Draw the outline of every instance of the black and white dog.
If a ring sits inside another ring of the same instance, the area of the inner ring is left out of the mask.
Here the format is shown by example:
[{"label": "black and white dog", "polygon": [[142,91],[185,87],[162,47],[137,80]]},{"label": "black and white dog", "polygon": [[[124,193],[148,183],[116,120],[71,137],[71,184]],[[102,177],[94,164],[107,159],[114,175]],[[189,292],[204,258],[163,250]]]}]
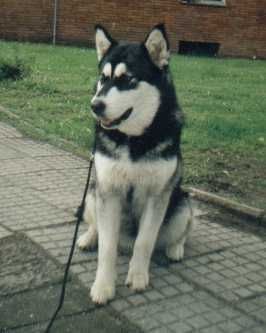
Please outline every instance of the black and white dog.
[{"label": "black and white dog", "polygon": [[173,260],[183,259],[185,241],[191,228],[193,218],[187,195],[181,191],[180,186],[182,175],[182,167],[180,147],[180,140],[183,117],[176,96],[168,66],[170,53],[168,39],[163,25],[157,25],[151,31],[143,43],[116,42],[102,26],[96,26],[96,46],[99,63],[100,78],[97,84],[96,92],[91,102],[92,115],[98,120],[96,135],[96,149],[94,167],[94,179],[87,194],[84,220],[89,223],[88,231],[79,238],[78,245],[83,249],[95,246],[98,240],[98,267],[95,281],[91,289],[92,300],[96,303],[103,304],[114,297],[115,291],[117,249],[121,223],[137,222],[138,231],[126,281],[126,284],[136,291],[144,290],[149,284],[149,266],[152,253],[156,245],[165,248],[167,256]]}]

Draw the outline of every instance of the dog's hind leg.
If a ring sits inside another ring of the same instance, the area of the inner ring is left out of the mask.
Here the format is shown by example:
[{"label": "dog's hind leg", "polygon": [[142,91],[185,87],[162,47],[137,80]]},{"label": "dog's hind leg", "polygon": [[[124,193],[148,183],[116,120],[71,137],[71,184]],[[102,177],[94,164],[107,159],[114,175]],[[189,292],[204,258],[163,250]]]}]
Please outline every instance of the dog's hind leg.
[{"label": "dog's hind leg", "polygon": [[98,234],[96,221],[95,206],[95,197],[94,193],[88,193],[87,197],[86,198],[86,203],[84,212],[83,217],[84,221],[88,223],[88,229],[85,233],[80,236],[77,242],[78,245],[80,249],[84,250],[88,249],[92,249],[96,247],[98,238]]},{"label": "dog's hind leg", "polygon": [[170,245],[166,247],[166,254],[168,258],[174,261],[179,261],[183,259],[184,255],[184,246],[186,239],[186,237],[184,237],[176,243]]},{"label": "dog's hind leg", "polygon": [[185,242],[191,231],[193,226],[193,213],[188,199],[184,199],[181,204],[176,210],[176,211],[170,219],[167,225],[162,228],[162,236],[164,239],[165,248],[167,257],[172,260],[177,261],[182,260],[184,256],[184,246]]}]

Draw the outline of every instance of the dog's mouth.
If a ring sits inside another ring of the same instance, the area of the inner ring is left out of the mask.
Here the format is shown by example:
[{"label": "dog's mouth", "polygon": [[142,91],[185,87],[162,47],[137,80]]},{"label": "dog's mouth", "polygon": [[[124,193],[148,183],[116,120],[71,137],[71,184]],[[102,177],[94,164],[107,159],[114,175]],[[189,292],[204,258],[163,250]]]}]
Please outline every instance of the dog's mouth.
[{"label": "dog's mouth", "polygon": [[133,107],[129,108],[128,108],[121,116],[114,120],[110,121],[109,121],[106,119],[101,119],[100,122],[102,127],[106,129],[109,129],[119,125],[124,121],[128,119],[130,116],[133,110]]}]

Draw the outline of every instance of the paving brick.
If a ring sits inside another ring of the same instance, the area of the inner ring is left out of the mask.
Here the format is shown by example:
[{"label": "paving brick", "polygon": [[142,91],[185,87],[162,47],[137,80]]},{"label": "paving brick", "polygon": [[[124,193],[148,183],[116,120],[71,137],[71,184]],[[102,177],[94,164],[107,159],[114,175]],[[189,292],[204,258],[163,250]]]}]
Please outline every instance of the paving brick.
[{"label": "paving brick", "polygon": [[176,286],[180,291],[180,292],[185,293],[191,292],[194,288],[192,285],[186,282],[182,282],[184,283],[181,283]]},{"label": "paving brick", "polygon": [[139,294],[135,294],[137,295],[132,295],[127,298],[127,299],[132,305],[136,306],[141,305],[147,303],[147,300],[143,295]]},{"label": "paving brick", "polygon": [[217,281],[225,280],[224,279],[223,275],[222,277],[223,272],[218,272],[220,273],[215,272],[211,272],[213,273],[208,274],[208,279],[214,282]]},{"label": "paving brick", "polygon": [[16,150],[12,148],[7,146],[3,143],[3,139],[2,138],[0,145],[0,160],[10,159],[14,159],[23,158],[24,156],[23,154]]},{"label": "paving brick", "polygon": [[257,325],[256,321],[251,318],[247,316],[243,316],[243,315],[238,318],[236,318],[235,317],[234,322],[237,324],[246,329],[253,327]]},{"label": "paving brick", "polygon": [[165,327],[159,327],[154,329],[149,332],[153,333],[173,333],[173,329],[172,331],[170,328],[163,326]]},{"label": "paving brick", "polygon": [[213,327],[204,328],[198,331],[201,333],[224,333],[224,331],[220,328],[216,326],[211,326]]},{"label": "paving brick", "polygon": [[219,294],[223,299],[230,303],[232,303],[238,301],[239,301],[240,297],[240,296],[235,293],[234,293],[230,290],[225,290],[224,292],[224,290],[219,293]]},{"label": "paving brick", "polygon": [[222,323],[217,326],[219,327],[226,332],[230,333],[239,332],[242,330],[242,327],[238,324],[232,321],[229,321]]},{"label": "paving brick", "polygon": [[249,285],[248,289],[253,293],[261,293],[265,292],[265,286],[255,285]]},{"label": "paving brick", "polygon": [[[127,310],[124,311],[123,314],[125,316],[130,320],[139,320],[143,318],[145,313],[146,307],[140,306],[136,307],[132,307]],[[146,311],[146,315],[147,317],[147,313]],[[150,319],[153,320],[153,318]]]},{"label": "paving brick", "polygon": [[150,291],[145,293],[145,296],[151,301],[156,301],[161,299],[164,298],[162,294],[158,291],[156,290],[152,290]]},{"label": "paving brick", "polygon": [[237,288],[239,284],[239,281],[236,282],[230,279],[222,279],[224,280],[220,280],[219,283],[222,286],[226,289],[230,289]]},{"label": "paving brick", "polygon": [[243,286],[251,285],[250,284],[250,279],[249,281],[246,277],[248,276],[246,275],[245,277],[241,276],[238,276],[237,279],[237,284]]},{"label": "paving brick", "polygon": [[245,277],[249,280],[253,282],[257,282],[265,279],[264,278],[264,277],[260,275],[260,272],[252,272],[245,275]]},{"label": "paving brick", "polygon": [[139,318],[137,321],[138,326],[141,328],[146,332],[146,331],[151,332],[155,329],[160,329],[162,324],[156,321],[157,320],[152,320],[148,317],[143,317],[145,318]]},{"label": "paving brick", "polygon": [[252,291],[248,290],[250,289],[243,288],[239,288],[241,289],[236,289],[234,292],[238,295],[243,298],[248,297],[252,295]]},{"label": "paving brick", "polygon": [[261,307],[261,308],[252,314],[258,319],[266,323],[266,305],[265,305]]},{"label": "paving brick", "polygon": [[194,329],[198,329],[203,328],[209,326],[209,321],[207,319],[200,315],[196,315],[189,319],[189,323]]},{"label": "paving brick", "polygon": [[210,324],[217,324],[224,321],[227,318],[219,312],[217,311],[209,311],[209,312],[202,315],[208,320]]},{"label": "paving brick", "polygon": [[194,296],[193,296],[190,294],[184,294],[186,295],[181,295],[179,298],[179,299],[181,303],[186,305],[189,304],[193,303],[195,300]]},{"label": "paving brick", "polygon": [[193,268],[194,270],[195,271],[201,274],[206,274],[210,272],[210,269],[206,266],[197,266]]},{"label": "paving brick", "polygon": [[156,318],[159,322],[163,324],[168,325],[175,321],[176,321],[176,316],[173,315],[173,314],[166,312],[161,312],[163,313],[158,313],[156,316]]},{"label": "paving brick", "polygon": [[[87,272],[83,272],[85,273],[78,274],[78,279],[89,289],[90,289],[95,278],[95,274],[90,274]],[[89,291],[88,293],[88,298],[89,296]]]},{"label": "paving brick", "polygon": [[170,327],[174,332],[183,333],[191,332],[192,328],[185,323],[179,322],[176,323],[171,325],[170,326]]},{"label": "paving brick", "polygon": [[[111,307],[120,312],[121,312],[129,308],[132,305],[126,300],[122,299],[118,299],[113,301],[112,301],[110,305],[111,305]],[[139,324],[139,321],[138,322]]]},{"label": "paving brick", "polygon": [[247,311],[249,313],[253,313],[253,312],[258,310],[260,306],[253,300],[249,300],[249,301],[240,302],[237,307],[242,310],[245,311]]},{"label": "paving brick", "polygon": [[169,273],[165,275],[164,278],[165,281],[170,284],[177,285],[178,285],[182,280],[179,276],[172,274],[168,272]]},{"label": "paving brick", "polygon": [[126,286],[124,285],[124,281],[123,279],[121,286],[120,284],[118,290],[117,288],[117,293],[122,297],[127,297],[133,294],[131,290]]},{"label": "paving brick", "polygon": [[161,288],[167,286],[168,288],[168,283],[164,280],[161,278],[153,278],[151,282],[152,286],[156,288]]},{"label": "paving brick", "polygon": [[220,314],[223,315],[228,319],[230,319],[235,318],[240,316],[240,313],[236,310],[231,309],[228,307],[222,307],[219,311]]},{"label": "paving brick", "polygon": [[265,327],[257,326],[253,328],[250,328],[244,331],[246,333],[265,333]]},{"label": "paving brick", "polygon": [[171,297],[180,293],[177,289],[171,286],[165,286],[167,287],[160,288],[160,292],[165,296]]},{"label": "paving brick", "polygon": [[187,306],[185,306],[181,303],[179,303],[183,305],[181,306],[177,309],[172,309],[171,312],[176,315],[179,320],[182,321],[188,320],[188,318],[190,318],[195,315],[194,311],[193,311]]},{"label": "paving brick", "polygon": [[82,265],[76,264],[78,265],[72,265],[71,270],[72,272],[78,274],[84,272],[86,271],[84,270],[86,270],[84,266]]},{"label": "paving brick", "polygon": [[188,260],[184,260],[184,265],[188,267],[192,267],[199,266],[199,264],[198,260],[194,259],[186,259]]},{"label": "paving brick", "polygon": [[189,309],[190,309],[196,314],[201,314],[205,313],[210,310],[210,308],[207,304],[202,301],[203,302],[197,302],[197,301],[194,303],[192,303],[188,305]]}]

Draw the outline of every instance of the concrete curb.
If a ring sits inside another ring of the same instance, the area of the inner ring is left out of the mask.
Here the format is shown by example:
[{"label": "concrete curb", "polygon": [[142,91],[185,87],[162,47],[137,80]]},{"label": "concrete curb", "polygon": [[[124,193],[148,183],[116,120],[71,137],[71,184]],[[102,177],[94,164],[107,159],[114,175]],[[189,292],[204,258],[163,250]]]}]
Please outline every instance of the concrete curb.
[{"label": "concrete curb", "polygon": [[258,223],[266,226],[266,210],[260,209],[243,204],[237,202],[217,195],[212,193],[197,189],[193,187],[187,187],[185,188],[191,195],[191,196],[199,200],[215,205],[233,213],[249,219],[255,220]]}]

